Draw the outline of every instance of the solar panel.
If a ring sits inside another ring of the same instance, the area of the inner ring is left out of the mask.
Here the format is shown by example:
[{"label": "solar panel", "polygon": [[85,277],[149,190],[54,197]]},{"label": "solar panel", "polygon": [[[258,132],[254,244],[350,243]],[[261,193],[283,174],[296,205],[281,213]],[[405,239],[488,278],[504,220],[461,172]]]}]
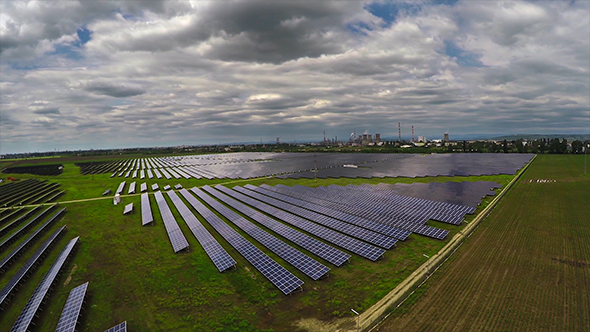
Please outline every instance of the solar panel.
[{"label": "solar panel", "polygon": [[160,212],[172,246],[175,253],[189,248],[189,245],[173,215],[162,193],[158,191],[154,195],[156,199]]},{"label": "solar panel", "polygon": [[263,275],[286,295],[291,293],[296,290],[301,288],[304,282],[288,271],[238,233],[207,208],[199,201],[194,197],[189,195],[185,197],[190,204],[210,223],[223,238],[247,260]]},{"label": "solar panel", "polygon": [[230,191],[223,191],[227,194],[236,199],[245,198],[243,202],[274,217],[311,234],[350,251],[368,259],[374,261],[383,256],[385,250],[361,241],[349,236],[312,222],[285,211],[281,210],[270,205],[243,195],[239,198]]},{"label": "solar panel", "polygon": [[169,180],[173,177],[167,172],[167,170],[163,168],[161,170],[160,168],[160,172],[164,175],[164,177]]},{"label": "solar panel", "polygon": [[147,184],[145,183],[141,183],[140,187],[140,191],[142,192],[146,192],[148,189]]},{"label": "solar panel", "polygon": [[133,203],[131,203],[127,204],[124,208],[124,210],[123,214],[125,215],[129,214],[133,212]]},{"label": "solar panel", "polygon": [[[411,232],[399,229],[370,220],[329,208],[324,207],[320,205],[300,199],[299,199],[276,192],[274,187],[264,185],[254,190],[258,192],[310,210],[316,212],[362,227],[378,232],[382,234],[394,237],[400,240],[405,240],[411,233]],[[250,188],[248,185],[246,188]]]},{"label": "solar panel", "polygon": [[87,289],[89,282],[87,282],[71,290],[59,320],[55,332],[75,332],[78,321],[82,307],[86,294]]},{"label": "solar panel", "polygon": [[41,212],[41,213],[35,216],[23,226],[11,234],[3,240],[0,244],[0,252],[4,250],[11,244],[19,238],[28,232],[34,225],[45,217],[52,210],[57,206],[54,204]]},{"label": "solar panel", "polygon": [[153,217],[150,203],[148,193],[145,193],[141,195],[141,200],[142,220],[142,226],[144,226],[153,223]]},{"label": "solar panel", "polygon": [[[174,191],[168,191],[167,193],[191,231],[203,247],[203,248],[220,272],[222,272],[236,265],[235,261],[199,221]],[[180,191],[183,196],[190,195],[184,188]]]},{"label": "solar panel", "polygon": [[174,186],[175,190],[176,188],[177,190],[182,189],[182,185],[180,184],[178,184]]},{"label": "solar panel", "polygon": [[9,298],[23,280],[28,273],[32,272],[35,267],[44,255],[51,247],[56,241],[65,229],[67,227],[64,225],[53,233],[29,259],[0,291],[0,307],[4,307]]},{"label": "solar panel", "polygon": [[171,186],[169,185],[165,185],[167,186],[163,187],[163,190],[167,190],[166,191],[171,189]]},{"label": "solar panel", "polygon": [[159,190],[159,187],[157,183],[154,183],[152,186],[152,191],[156,191]]},{"label": "solar panel", "polygon": [[10,331],[15,332],[20,331],[24,332],[28,331],[37,312],[42,303],[47,296],[57,276],[64,266],[67,260],[70,256],[80,237],[76,237],[68,242],[68,243],[54,262],[32,295],[14,324]]},{"label": "solar panel", "polygon": [[397,243],[397,240],[391,237],[368,230],[351,224],[345,223],[333,218],[321,215],[315,212],[308,210],[299,207],[273,198],[242,187],[237,186],[232,189],[251,197],[288,212],[313,221],[324,226],[328,227],[343,233],[357,238],[386,249],[389,249]]},{"label": "solar panel", "polygon": [[127,322],[125,321],[121,323],[104,331],[105,332],[126,332],[127,330]]},{"label": "solar panel", "polygon": [[132,182],[132,184],[131,182],[128,190],[128,194],[135,194],[136,190],[136,182]]},{"label": "solar panel", "polygon": [[126,182],[124,181],[122,182],[121,182],[116,192],[116,194],[121,194],[123,192]]},{"label": "solar panel", "polygon": [[197,196],[203,200],[210,206],[261,244],[279,256],[299,270],[307,275],[315,281],[327,274],[330,269],[329,268],[280,240],[231,210],[203,192],[196,187],[191,189]]},{"label": "solar panel", "polygon": [[[329,245],[275,220],[236,200],[208,186],[204,186],[203,189],[228,205],[251,218],[255,221],[270,229],[276,233],[316,255],[337,266],[341,266],[344,262],[348,261],[351,256]],[[217,184],[216,189],[226,192],[232,190]],[[236,195],[242,195],[236,192],[232,192]]]},{"label": "solar panel", "polygon": [[[0,271],[4,271],[12,261],[25,251],[27,247],[33,244],[45,231],[49,229],[54,222],[66,211],[66,208],[63,208],[47,220],[26,239],[17,246],[16,248],[0,261]],[[36,219],[40,216],[44,216],[51,208],[49,208],[39,215]],[[34,222],[34,218],[29,224]]]}]

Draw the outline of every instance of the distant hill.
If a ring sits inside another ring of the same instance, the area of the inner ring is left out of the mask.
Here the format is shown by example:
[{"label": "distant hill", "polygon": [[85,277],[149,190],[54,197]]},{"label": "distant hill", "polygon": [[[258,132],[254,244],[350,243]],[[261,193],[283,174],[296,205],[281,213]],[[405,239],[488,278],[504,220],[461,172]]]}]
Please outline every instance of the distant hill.
[{"label": "distant hill", "polygon": [[534,140],[546,138],[547,139],[559,138],[560,140],[565,138],[569,142],[576,140],[583,141],[590,140],[590,134],[515,134],[511,135],[507,135],[489,138],[495,140],[503,140],[505,139],[509,141],[513,140],[517,140],[521,138],[529,140]]}]

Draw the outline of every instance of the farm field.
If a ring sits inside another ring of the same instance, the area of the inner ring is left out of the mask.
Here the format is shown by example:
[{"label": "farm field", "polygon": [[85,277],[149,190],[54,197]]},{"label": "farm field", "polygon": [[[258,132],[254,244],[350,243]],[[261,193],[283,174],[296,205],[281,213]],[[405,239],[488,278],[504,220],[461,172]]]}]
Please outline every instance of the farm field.
[{"label": "farm field", "polygon": [[590,232],[590,176],[584,177],[584,156],[539,155],[533,163],[490,215],[445,264],[375,330],[381,332],[406,331],[586,331],[590,326]]},{"label": "farm field", "polygon": [[[37,323],[36,330],[41,331],[54,329],[70,289],[90,280],[80,331],[102,331],[126,319],[132,331],[305,331],[297,325],[302,318],[330,322],[351,317],[350,307],[362,312],[386,294],[426,260],[422,254],[436,253],[463,227],[430,221],[429,225],[451,231],[444,242],[413,234],[395,248],[386,252],[384,259],[373,263],[354,254],[350,262],[339,268],[317,259],[332,268],[329,278],[313,281],[295,269],[288,268],[298,277],[305,281],[304,291],[286,297],[260,274],[225,241],[219,241],[238,263],[237,269],[219,274],[176,210],[172,210],[191,247],[190,253],[173,254],[155,202],[151,196],[155,222],[155,227],[141,227],[141,214],[137,212],[129,216],[122,216],[123,206],[113,206],[111,197],[100,197],[106,188],[115,190],[121,181],[130,179],[110,178],[110,174],[80,175],[79,168],[70,161],[58,160],[64,165],[63,174],[51,177],[43,177],[21,174],[14,176],[21,179],[37,178],[59,183],[66,194],[60,198],[61,206],[68,209],[62,221],[58,222],[0,277],[0,285],[6,284],[33,251],[37,249],[52,231],[65,224],[68,229],[39,267],[22,285],[6,310],[0,312],[1,331],[8,331],[30,296],[65,244],[74,237],[80,236],[80,245],[58,281]],[[273,179],[231,180],[161,179],[145,180],[149,184],[157,182],[160,186],[182,184],[185,188],[223,183],[227,186],[251,184],[274,184],[316,186],[359,184],[465,181],[495,181],[505,186],[514,176],[500,176],[366,179]],[[133,202],[139,210],[140,195],[123,196],[123,204]],[[207,229],[219,239],[214,229],[195,213]],[[281,265],[289,267],[287,263],[274,254],[268,254]],[[486,198],[476,212],[480,211],[492,198]],[[16,247],[14,243],[2,255]],[[42,160],[54,164],[57,160]],[[251,240],[247,233],[239,233]],[[468,216],[468,221],[476,215]]]}]

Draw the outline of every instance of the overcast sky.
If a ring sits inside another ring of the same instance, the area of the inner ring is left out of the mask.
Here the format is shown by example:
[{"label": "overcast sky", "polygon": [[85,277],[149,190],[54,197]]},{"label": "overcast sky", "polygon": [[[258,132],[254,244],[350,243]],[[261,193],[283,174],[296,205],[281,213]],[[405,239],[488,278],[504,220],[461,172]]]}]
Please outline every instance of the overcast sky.
[{"label": "overcast sky", "polygon": [[43,1],[0,1],[0,153],[122,147],[188,145],[252,141],[274,141],[278,135],[283,142],[321,140],[325,129],[327,136],[346,140],[353,130],[397,137],[397,123],[401,121],[403,135],[407,137],[413,124],[417,134],[439,139],[448,130],[451,136],[469,134],[558,133],[590,133],[590,1],[214,1]]}]

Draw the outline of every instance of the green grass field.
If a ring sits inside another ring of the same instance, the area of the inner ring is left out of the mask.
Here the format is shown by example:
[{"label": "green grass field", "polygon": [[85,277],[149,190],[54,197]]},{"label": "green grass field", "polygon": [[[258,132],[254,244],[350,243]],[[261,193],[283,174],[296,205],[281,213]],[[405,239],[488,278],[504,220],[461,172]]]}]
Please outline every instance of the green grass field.
[{"label": "green grass field", "polygon": [[[376,330],[381,332],[402,331],[588,331],[590,327],[590,183],[590,177],[584,177],[584,156],[540,155],[492,213],[454,255],[419,289]],[[549,182],[540,182],[536,180],[556,180]]]},{"label": "green grass field", "polygon": [[[303,292],[285,296],[257,271],[231,247],[198,215],[202,222],[238,263],[236,270],[219,273],[170,202],[170,206],[191,246],[190,252],[174,254],[153,197],[151,197],[155,220],[154,227],[141,227],[140,199],[138,195],[124,197],[123,204],[135,202],[136,214],[129,216],[122,216],[123,205],[113,206],[111,198],[86,201],[81,200],[99,198],[107,187],[115,191],[122,178],[111,179],[109,174],[82,176],[72,162],[64,162],[64,174],[49,179],[59,183],[66,194],[59,199],[68,210],[63,220],[52,227],[52,231],[66,223],[68,230],[41,265],[22,286],[6,310],[0,313],[0,331],[8,331],[43,276],[66,243],[75,236],[81,236],[81,244],[56,285],[36,326],[37,331],[46,331],[54,329],[70,289],[90,280],[81,331],[102,331],[126,319],[132,331],[297,331],[296,323],[303,318],[314,318],[324,321],[351,316],[350,307],[362,312],[380,299],[425,261],[423,255],[437,252],[461,227],[430,221],[430,225],[452,231],[444,242],[415,235],[387,252],[383,260],[371,262],[353,254],[349,264],[337,268],[318,258],[314,257],[332,269],[328,279],[313,281],[275,255],[264,249],[270,256],[305,282]],[[506,185],[513,176],[482,176],[482,177],[367,179],[285,180],[267,178],[244,181],[216,180],[147,180],[148,186],[155,182],[161,186],[180,183],[186,188],[208,184],[225,183],[229,186],[251,184],[276,184],[318,186],[334,184],[343,185],[348,184],[447,181],[493,181]],[[0,277],[0,285],[5,285],[43,240],[38,242],[16,261],[8,272]],[[15,242],[3,255],[17,246]],[[36,176],[18,175],[20,179]],[[238,230],[245,238],[251,238]],[[48,231],[42,240],[50,236]],[[490,202],[488,198],[481,207]]]}]

